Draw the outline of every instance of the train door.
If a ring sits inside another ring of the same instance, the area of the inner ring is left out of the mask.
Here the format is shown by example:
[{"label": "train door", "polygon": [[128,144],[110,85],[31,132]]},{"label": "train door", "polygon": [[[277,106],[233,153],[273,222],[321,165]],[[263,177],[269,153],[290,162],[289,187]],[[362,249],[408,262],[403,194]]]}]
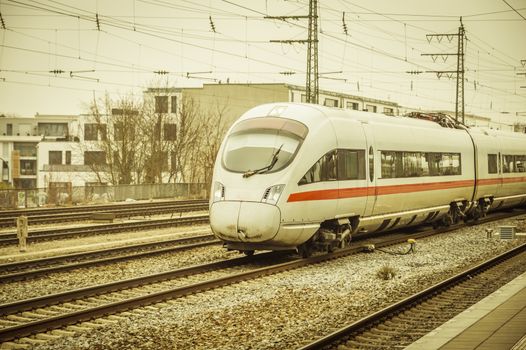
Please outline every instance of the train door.
[{"label": "train door", "polygon": [[378,161],[377,156],[378,153],[375,146],[374,138],[372,129],[370,123],[363,123],[363,126],[366,137],[366,141],[367,149],[366,147],[367,167],[366,165],[367,171],[366,177],[367,183],[367,197],[365,209],[364,216],[369,216],[373,215],[377,196],[377,176],[376,172],[379,171],[377,165]]}]

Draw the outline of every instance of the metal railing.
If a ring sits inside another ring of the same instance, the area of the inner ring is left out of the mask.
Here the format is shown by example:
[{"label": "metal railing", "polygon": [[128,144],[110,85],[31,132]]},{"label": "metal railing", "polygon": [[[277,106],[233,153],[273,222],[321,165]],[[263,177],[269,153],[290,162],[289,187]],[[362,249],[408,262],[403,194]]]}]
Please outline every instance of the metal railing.
[{"label": "metal railing", "polygon": [[0,190],[0,210],[4,209],[29,208],[86,204],[90,204],[136,200],[165,199],[204,199],[208,198],[209,187],[203,183],[170,183],[166,184],[114,185],[101,185],[77,187],[24,189],[10,189]]}]

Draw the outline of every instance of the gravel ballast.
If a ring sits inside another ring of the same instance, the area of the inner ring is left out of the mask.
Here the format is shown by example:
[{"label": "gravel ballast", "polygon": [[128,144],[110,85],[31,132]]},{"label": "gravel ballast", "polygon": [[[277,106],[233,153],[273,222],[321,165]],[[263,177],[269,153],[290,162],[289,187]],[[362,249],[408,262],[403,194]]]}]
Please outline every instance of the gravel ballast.
[{"label": "gravel ballast", "polygon": [[[155,311],[142,312],[136,316],[129,315],[115,326],[110,325],[55,340],[34,348],[41,349],[152,349],[166,348],[175,349],[294,349],[305,342],[364,316],[392,302],[422,289],[491,256],[496,255],[522,243],[525,239],[501,240],[497,237],[486,238],[485,227],[491,227],[496,232],[499,225],[517,224],[517,219],[509,219],[483,226],[471,227],[417,241],[416,254],[394,255],[378,252],[356,255],[214,290],[165,303]],[[384,266],[395,268],[395,277],[389,280],[381,280],[375,275]],[[407,245],[388,250],[407,249]]]}]

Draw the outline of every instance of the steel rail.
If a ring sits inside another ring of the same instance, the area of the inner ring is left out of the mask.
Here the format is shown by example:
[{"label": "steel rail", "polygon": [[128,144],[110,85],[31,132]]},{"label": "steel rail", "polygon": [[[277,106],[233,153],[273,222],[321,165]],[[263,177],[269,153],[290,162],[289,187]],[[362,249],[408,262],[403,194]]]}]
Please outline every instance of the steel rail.
[{"label": "steel rail", "polygon": [[482,272],[485,270],[521,253],[526,252],[526,243],[523,244],[497,256],[487,260],[477,265],[423,290],[359,320],[335,331],[328,335],[298,349],[299,350],[310,350],[327,348],[337,344],[354,333],[363,331],[369,328],[387,318],[391,317],[420,303],[443,291],[448,289],[470,278],[474,275]]},{"label": "steel rail", "polygon": [[[278,273],[340,258],[367,250],[367,247],[361,245],[303,259],[298,259],[252,270],[172,289],[165,290],[96,307],[36,321],[21,325],[0,329],[0,341],[6,341],[53,329],[131,309],[152,304],[198,292]],[[196,266],[149,276],[71,291],[24,300],[8,304],[0,305],[0,315],[22,312],[36,308],[119,290],[149,283],[153,283],[189,273],[191,271],[199,271],[204,268],[209,269],[213,266],[219,266],[223,264],[231,264],[235,266],[241,262],[253,262],[255,258],[260,259],[271,254],[280,254],[278,253],[264,253],[249,257],[237,258],[215,263]],[[389,238],[374,244],[379,247],[385,247],[406,242],[408,237]],[[412,234],[410,238],[420,238],[439,233],[435,230]],[[274,257],[273,262],[277,261]]]},{"label": "steel rail", "polygon": [[68,213],[80,211],[88,211],[92,212],[109,211],[115,210],[121,208],[125,209],[142,208],[146,207],[147,208],[159,206],[181,205],[190,204],[207,204],[209,200],[171,200],[169,201],[136,202],[129,203],[129,202],[110,204],[86,205],[48,208],[44,207],[24,209],[8,210],[0,211],[0,218],[10,217],[11,218],[15,218],[21,215],[31,217],[31,216],[47,214]]},{"label": "steel rail", "polygon": [[[0,275],[0,283],[5,283],[19,280],[23,280],[53,273],[66,271],[122,261],[147,257],[157,255],[219,244],[220,243],[212,234],[206,234],[191,237],[137,244],[126,246],[64,255],[4,264],[0,264],[0,271],[8,271],[27,270],[22,271],[7,273]],[[44,267],[59,263],[63,265]],[[114,254],[124,254],[116,256],[107,257]],[[70,263],[67,261],[75,261]],[[154,248],[165,247],[158,249]]]},{"label": "steel rail", "polygon": [[[35,215],[28,217],[28,224],[40,224],[62,222],[82,221],[91,219],[94,213],[109,213],[113,214],[115,218],[138,216],[147,216],[171,213],[179,213],[191,211],[208,210],[208,204],[204,203],[202,204],[174,204],[166,206],[161,206],[137,208],[116,208],[111,210],[91,211],[80,211],[65,212],[43,215]],[[0,218],[0,227],[12,227],[16,226],[16,217]]]},{"label": "steel rail", "polygon": [[[210,280],[139,296],[61,315],[38,320],[24,324],[5,328],[0,330],[0,341],[7,341],[37,333],[46,331],[93,319],[152,304],[219,287],[299,268],[310,265],[337,259],[364,251],[368,251],[368,247],[363,246],[355,246],[333,252],[304,259],[298,259],[231,275]],[[142,285],[168,279],[171,274],[185,275],[194,269],[204,268],[200,265],[149,276],[71,291],[24,300],[8,304],[0,305],[0,314],[21,312],[48,305],[52,305],[88,296],[126,289],[125,285]],[[387,238],[383,241],[374,243],[378,247],[385,247],[406,242],[410,238],[417,239],[458,229],[464,225],[457,225],[436,230],[428,230],[397,238]],[[272,253],[264,253],[249,257],[245,257],[228,260],[212,264],[221,264],[238,261],[253,261]],[[210,268],[210,264],[205,264],[206,268]],[[272,259],[274,264],[277,259]]]},{"label": "steel rail", "polygon": [[[43,230],[30,231],[27,240],[28,244],[40,241],[93,235],[138,230],[145,230],[154,228],[180,226],[186,224],[208,223],[209,215],[197,215],[195,216],[188,216],[182,217],[161,219],[127,222],[107,224],[100,224],[93,226],[74,227],[66,228]],[[18,244],[18,239],[15,233],[5,233],[0,235],[0,245]]]}]

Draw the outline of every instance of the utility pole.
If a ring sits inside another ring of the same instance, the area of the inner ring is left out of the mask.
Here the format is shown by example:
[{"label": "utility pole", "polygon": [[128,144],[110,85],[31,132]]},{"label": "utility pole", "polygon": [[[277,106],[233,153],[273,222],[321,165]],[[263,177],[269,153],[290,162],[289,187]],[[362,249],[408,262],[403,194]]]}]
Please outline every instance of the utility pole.
[{"label": "utility pole", "polygon": [[465,122],[465,118],[464,113],[465,111],[464,94],[464,39],[465,33],[462,21],[462,17],[460,17],[460,24],[458,35],[457,58],[457,68],[456,91],[456,105],[455,116],[458,122],[459,113],[459,109],[460,109],[462,121],[463,125]]},{"label": "utility pole", "polygon": [[[424,71],[427,73],[435,73],[439,79],[443,74],[451,79],[455,73],[456,75],[456,97],[455,118],[457,122],[460,118],[463,124],[465,122],[464,111],[465,111],[464,94],[464,44],[465,32],[462,21],[462,17],[460,17],[460,26],[457,34],[427,34],[426,37],[430,44],[434,37],[440,43],[445,37],[451,43],[454,37],[458,37],[458,42],[457,53],[444,53],[422,54],[422,56],[431,56],[435,63],[439,56],[445,62],[449,56],[457,56],[457,71]],[[421,72],[409,72],[412,74],[417,74]]]},{"label": "utility pole", "polygon": [[317,4],[317,0],[309,0],[309,16],[266,16],[265,19],[277,19],[281,20],[292,19],[298,20],[299,19],[309,19],[308,28],[308,40],[270,40],[270,42],[283,43],[291,44],[296,43],[308,43],[307,54],[307,64],[306,87],[306,102],[317,104],[319,99],[319,91],[318,56],[318,25]]}]

